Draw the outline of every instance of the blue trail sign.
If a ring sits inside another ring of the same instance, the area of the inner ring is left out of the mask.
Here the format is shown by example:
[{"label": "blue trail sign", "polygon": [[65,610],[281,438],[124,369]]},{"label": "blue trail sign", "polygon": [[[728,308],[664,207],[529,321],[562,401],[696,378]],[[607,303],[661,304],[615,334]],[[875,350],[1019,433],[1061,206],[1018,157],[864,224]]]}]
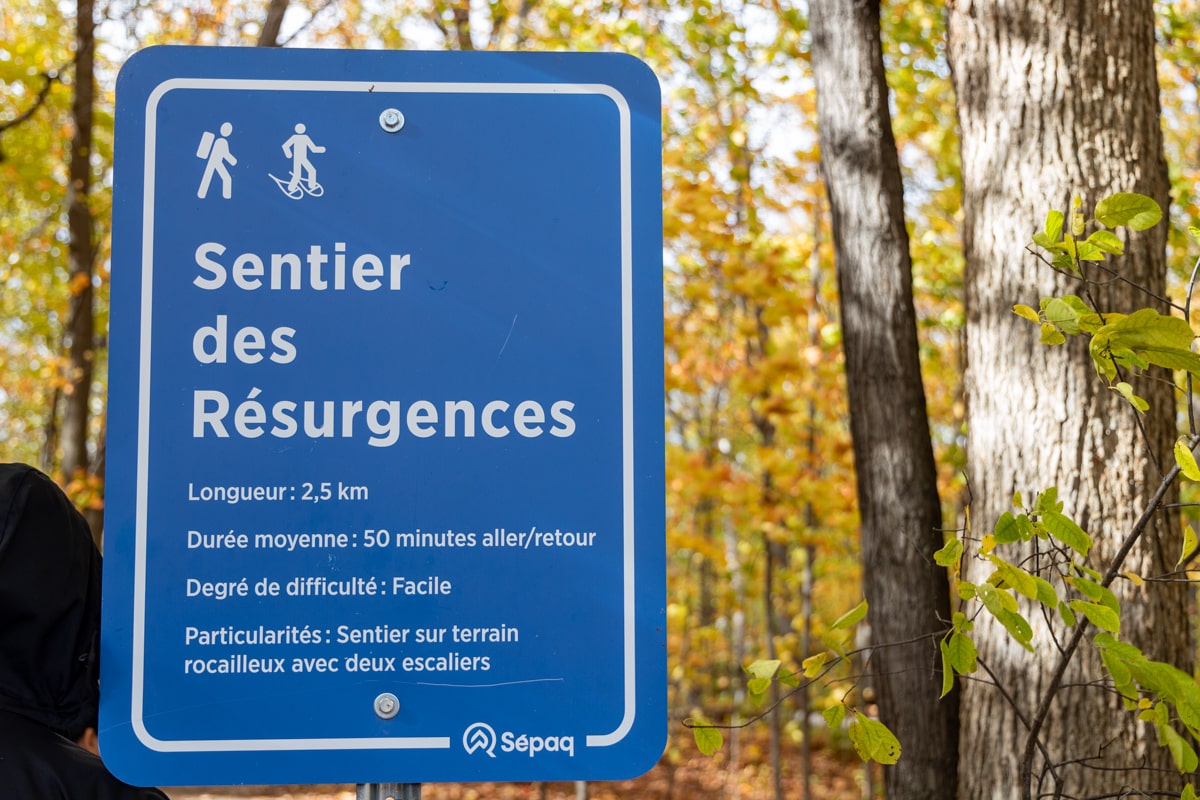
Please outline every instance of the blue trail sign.
[{"label": "blue trail sign", "polygon": [[153,48],[133,56],[118,78],[101,729],[103,757],[117,775],[133,783],[182,784],[604,779],[634,776],[656,763],[666,737],[665,686],[660,94],[655,76],[638,60],[617,54],[495,54]]}]

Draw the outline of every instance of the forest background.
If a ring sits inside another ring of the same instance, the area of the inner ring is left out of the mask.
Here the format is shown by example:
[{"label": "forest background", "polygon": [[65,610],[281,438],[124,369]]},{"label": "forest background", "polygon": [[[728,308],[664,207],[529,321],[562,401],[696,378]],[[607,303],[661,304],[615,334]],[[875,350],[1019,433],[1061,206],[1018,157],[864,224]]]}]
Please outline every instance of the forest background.
[{"label": "forest background", "polygon": [[[725,771],[725,790],[761,779],[783,794],[778,775],[810,775],[813,740],[835,752],[851,750],[843,731],[823,731],[822,711],[841,705],[870,708],[869,661],[854,657],[819,682],[754,704],[744,667],[756,659],[779,659],[782,673],[796,673],[862,597],[859,512],[831,210],[823,179],[809,3],[723,0],[188,0],[17,0],[0,11],[0,458],[37,464],[60,479],[99,533],[103,528],[106,348],[114,82],[119,65],[137,48],[164,43],[365,48],[619,50],[637,55],[653,67],[663,86],[664,315],[666,322],[668,629],[671,738],[663,765],[685,766],[697,752],[684,720],[707,719],[730,725],[724,750],[709,763]],[[948,60],[946,4],[931,0],[883,2],[879,31],[907,224],[917,339],[944,528],[962,527],[970,496],[963,375],[964,305],[963,188],[956,98]],[[1200,173],[1200,1],[1153,3],[1163,144],[1170,176],[1167,252],[1168,291],[1181,298],[1198,247],[1185,233],[1200,222],[1195,190]],[[1044,220],[1032,215],[1016,224],[1032,237]],[[1038,304],[1033,287],[1008,302]],[[737,726],[773,708],[756,728]],[[856,643],[872,642],[864,624]],[[785,771],[780,753],[796,753]]]}]

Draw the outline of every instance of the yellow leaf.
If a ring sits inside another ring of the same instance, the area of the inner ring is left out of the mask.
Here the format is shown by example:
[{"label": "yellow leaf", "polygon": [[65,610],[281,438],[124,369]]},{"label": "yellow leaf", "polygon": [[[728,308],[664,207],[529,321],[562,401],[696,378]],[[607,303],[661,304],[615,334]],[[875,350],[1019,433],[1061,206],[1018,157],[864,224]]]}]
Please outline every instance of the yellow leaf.
[{"label": "yellow leaf", "polygon": [[1013,306],[1013,311],[1016,315],[1035,323],[1040,323],[1040,316],[1038,312],[1030,306],[1022,304],[1018,304]]},{"label": "yellow leaf", "polygon": [[1191,480],[1195,480],[1200,481],[1200,465],[1198,465],[1195,457],[1186,443],[1185,439],[1182,438],[1176,442],[1174,448],[1175,460],[1181,471],[1185,476]]},{"label": "yellow leaf", "polygon": [[1181,554],[1176,566],[1180,566],[1188,556],[1194,552],[1197,546],[1197,536],[1191,525],[1186,525],[1183,534],[1183,544]]},{"label": "yellow leaf", "polygon": [[805,677],[810,678],[815,678],[820,673],[826,662],[830,654],[827,652],[822,652],[802,660],[802,666]]},{"label": "yellow leaf", "polygon": [[1131,571],[1126,571],[1121,574],[1132,582],[1135,586],[1142,587],[1145,585],[1144,579],[1139,575]]}]

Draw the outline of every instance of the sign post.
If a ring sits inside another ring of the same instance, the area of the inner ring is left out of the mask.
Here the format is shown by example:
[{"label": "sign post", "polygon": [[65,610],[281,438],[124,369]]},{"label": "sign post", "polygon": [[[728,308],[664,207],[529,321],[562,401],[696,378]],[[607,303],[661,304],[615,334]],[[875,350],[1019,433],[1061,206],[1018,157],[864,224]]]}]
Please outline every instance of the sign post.
[{"label": "sign post", "polygon": [[356,800],[421,800],[421,784],[358,784],[356,794]]},{"label": "sign post", "polygon": [[641,61],[617,54],[497,54],[153,48],[133,56],[118,78],[101,730],[105,762],[126,782],[163,784],[610,779],[638,775],[658,761],[666,737],[660,100],[658,82]]}]

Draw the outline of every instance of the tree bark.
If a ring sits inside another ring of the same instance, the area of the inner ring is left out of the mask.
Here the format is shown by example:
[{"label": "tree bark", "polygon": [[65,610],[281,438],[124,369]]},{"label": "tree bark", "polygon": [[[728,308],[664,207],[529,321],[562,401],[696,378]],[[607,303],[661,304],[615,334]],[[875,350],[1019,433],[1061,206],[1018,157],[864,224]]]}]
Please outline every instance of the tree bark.
[{"label": "tree bark", "polygon": [[931,557],[943,544],[940,504],[918,354],[908,236],[904,224],[902,183],[890,119],[880,37],[879,0],[815,0],[810,5],[813,70],[816,84],[822,169],[831,204],[861,522],[863,578],[875,651],[872,656],[880,718],[902,741],[903,754],[898,764],[884,771],[888,798],[954,798],[957,754],[957,695],[942,699],[938,637],[950,616],[948,578]]},{"label": "tree bark", "polygon": [[[949,57],[958,99],[962,153],[967,322],[965,383],[968,411],[972,538],[988,533],[1019,490],[1029,502],[1036,493],[1056,485],[1069,514],[1098,542],[1088,563],[1102,570],[1168,466],[1174,436],[1174,399],[1169,381],[1141,381],[1134,389],[1150,403],[1141,437],[1132,410],[1098,379],[1082,339],[1060,347],[1043,346],[1037,328],[1011,313],[1015,302],[1037,306],[1041,296],[1084,293],[1081,284],[1052,272],[1024,249],[1050,208],[1066,210],[1073,194],[1082,195],[1085,210],[1113,191],[1139,191],[1167,206],[1168,181],[1162,146],[1155,65],[1152,0],[960,0],[951,6]],[[1028,790],[1017,774],[1029,719],[1054,667],[1064,630],[1055,618],[1023,608],[1035,631],[1036,657],[1025,652],[985,613],[974,631],[980,654],[1016,707],[985,682],[968,682],[964,688],[960,777],[962,797],[1009,798]],[[1180,780],[1152,731],[1123,709],[1112,694],[1093,684],[1103,673],[1087,645],[1075,658],[1041,737],[1069,796],[1088,797],[1129,785],[1145,791],[1179,789]],[[1186,587],[1162,583],[1142,591],[1121,580],[1113,587],[1122,603],[1122,638],[1190,672],[1191,650]],[[1164,227],[1131,236],[1126,255],[1113,263],[1125,278],[1162,296],[1165,284]],[[1169,572],[1171,541],[1178,542],[1178,521],[1161,514],[1126,565],[1145,577]],[[1099,312],[1128,312],[1155,302],[1122,282],[1107,281],[1090,287]],[[1032,794],[1053,789],[1055,780],[1039,757]],[[991,570],[974,564],[969,551],[963,565],[966,580],[983,581]]]},{"label": "tree bark", "polygon": [[290,0],[270,0],[258,41],[256,45],[260,47],[276,47],[280,45],[278,39],[283,18],[287,10]]},{"label": "tree bark", "polygon": [[[71,293],[67,325],[68,379],[70,390],[66,393],[61,432],[62,455],[61,468],[67,479],[89,473],[88,437],[95,350],[94,291],[93,287],[95,248],[92,214],[88,203],[91,186],[90,158],[92,147],[94,90],[94,5],[92,0],[78,0],[74,87],[72,114],[74,125],[69,164],[68,216],[70,285]],[[101,529],[93,527],[93,536],[100,542]]]}]

